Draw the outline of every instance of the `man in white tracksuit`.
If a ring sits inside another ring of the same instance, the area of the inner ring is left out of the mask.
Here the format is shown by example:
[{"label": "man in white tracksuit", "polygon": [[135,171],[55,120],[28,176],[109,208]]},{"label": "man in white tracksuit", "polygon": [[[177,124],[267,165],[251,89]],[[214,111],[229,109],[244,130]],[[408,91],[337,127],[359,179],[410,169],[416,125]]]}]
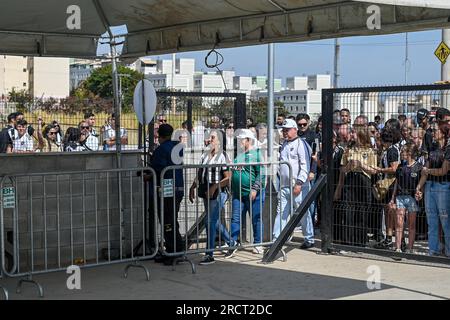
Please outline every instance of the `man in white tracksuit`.
[{"label": "man in white tracksuit", "polygon": [[[277,216],[275,220],[273,232],[274,240],[277,239],[283,229],[296,209],[300,204],[310,190],[310,183],[308,178],[311,168],[311,156],[312,150],[306,141],[297,135],[297,123],[291,119],[286,119],[281,126],[283,135],[284,141],[280,149],[280,162],[289,162],[292,168],[292,181],[289,177],[289,166],[281,164],[279,173],[280,183],[280,197],[277,208]],[[314,233],[313,224],[309,210],[301,219],[301,224],[304,237],[304,242],[300,248],[307,249],[313,246],[314,242]],[[293,208],[291,208],[291,185],[294,198]]]}]

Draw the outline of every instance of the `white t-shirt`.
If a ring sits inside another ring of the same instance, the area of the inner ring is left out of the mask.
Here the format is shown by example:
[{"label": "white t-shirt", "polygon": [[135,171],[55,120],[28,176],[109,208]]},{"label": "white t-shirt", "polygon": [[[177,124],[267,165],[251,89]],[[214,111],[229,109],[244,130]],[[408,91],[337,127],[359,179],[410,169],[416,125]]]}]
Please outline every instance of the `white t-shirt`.
[{"label": "white t-shirt", "polygon": [[99,147],[99,141],[98,137],[91,134],[87,137],[85,144],[85,145],[88,149],[86,150],[91,151],[98,151]]},{"label": "white t-shirt", "polygon": [[[105,131],[104,136],[104,141],[115,138],[115,129],[114,129],[110,127]],[[120,132],[121,138],[127,136],[127,132],[125,128],[120,128]],[[105,143],[105,150],[116,150],[116,145],[110,146]]]},{"label": "white t-shirt", "polygon": [[12,140],[13,142],[13,152],[24,151],[33,151],[33,138],[27,133],[25,133],[22,137],[18,137],[18,134],[16,135],[14,140]]}]

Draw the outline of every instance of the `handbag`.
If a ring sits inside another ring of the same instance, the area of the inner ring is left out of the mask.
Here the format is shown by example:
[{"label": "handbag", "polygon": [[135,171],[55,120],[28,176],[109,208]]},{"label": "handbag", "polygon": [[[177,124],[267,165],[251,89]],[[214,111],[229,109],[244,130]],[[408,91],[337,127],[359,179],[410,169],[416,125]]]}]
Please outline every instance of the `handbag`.
[{"label": "handbag", "polygon": [[391,177],[390,177],[377,181],[373,187],[373,194],[376,200],[381,201],[385,200],[390,188],[394,182],[395,180],[395,176]]}]

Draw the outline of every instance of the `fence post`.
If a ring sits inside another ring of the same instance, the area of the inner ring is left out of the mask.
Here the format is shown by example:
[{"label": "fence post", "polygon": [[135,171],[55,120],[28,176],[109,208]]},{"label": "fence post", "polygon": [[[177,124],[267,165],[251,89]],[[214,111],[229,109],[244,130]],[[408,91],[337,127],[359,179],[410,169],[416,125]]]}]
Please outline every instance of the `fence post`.
[{"label": "fence post", "polygon": [[332,142],[333,136],[333,97],[334,95],[332,90],[322,90],[322,119],[323,123],[322,130],[322,170],[327,176],[327,182],[325,188],[325,192],[322,193],[321,220],[321,246],[322,252],[327,253],[329,252],[332,238],[333,208],[333,167],[332,163],[333,159],[333,146]]}]

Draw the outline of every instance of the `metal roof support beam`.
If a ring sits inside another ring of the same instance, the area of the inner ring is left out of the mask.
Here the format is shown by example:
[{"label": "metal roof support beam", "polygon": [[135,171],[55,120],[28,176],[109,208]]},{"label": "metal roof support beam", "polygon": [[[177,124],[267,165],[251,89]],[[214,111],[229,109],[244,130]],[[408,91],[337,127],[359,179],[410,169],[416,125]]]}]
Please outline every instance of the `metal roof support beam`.
[{"label": "metal roof support beam", "polygon": [[[135,50],[127,53],[126,57],[138,56],[145,53],[145,42],[149,39],[158,40],[157,31],[161,35],[161,46],[152,46],[151,54],[163,54],[179,51],[206,50],[214,44],[216,30],[221,30],[220,48],[224,48],[275,42],[307,41],[331,38],[388,34],[440,28],[444,28],[450,25],[449,21],[450,11],[435,9],[423,9],[385,5],[380,5],[383,18],[382,30],[369,30],[367,26],[367,19],[371,16],[367,12],[368,3],[349,1],[342,1],[344,2],[292,10],[288,11],[244,16],[178,25],[176,33],[173,26],[165,28],[158,28],[150,30],[146,33],[142,31],[132,32],[128,35],[128,41],[133,43]],[[183,46],[176,46],[180,34],[183,40]],[[198,30],[202,30],[200,39],[196,34]],[[137,49],[140,45],[142,40],[142,53]],[[397,17],[402,17],[402,21],[398,21]],[[355,18],[355,12],[360,13]]]}]

